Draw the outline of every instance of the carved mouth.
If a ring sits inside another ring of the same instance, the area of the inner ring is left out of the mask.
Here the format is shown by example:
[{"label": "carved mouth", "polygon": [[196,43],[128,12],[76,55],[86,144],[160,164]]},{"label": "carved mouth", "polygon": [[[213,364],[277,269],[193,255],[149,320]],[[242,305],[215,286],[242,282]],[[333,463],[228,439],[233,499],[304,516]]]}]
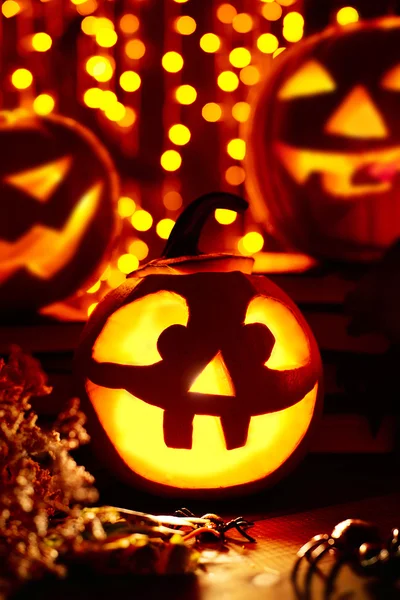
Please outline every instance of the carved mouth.
[{"label": "carved mouth", "polygon": [[360,196],[371,194],[377,194],[389,191],[393,185],[393,181],[400,171],[400,147],[394,147],[386,149],[355,153],[346,152],[318,151],[306,149],[300,149],[284,143],[276,143],[276,150],[283,164],[294,180],[300,185],[305,184],[312,174],[316,173],[320,175],[322,187],[327,194],[343,200],[352,200]]}]

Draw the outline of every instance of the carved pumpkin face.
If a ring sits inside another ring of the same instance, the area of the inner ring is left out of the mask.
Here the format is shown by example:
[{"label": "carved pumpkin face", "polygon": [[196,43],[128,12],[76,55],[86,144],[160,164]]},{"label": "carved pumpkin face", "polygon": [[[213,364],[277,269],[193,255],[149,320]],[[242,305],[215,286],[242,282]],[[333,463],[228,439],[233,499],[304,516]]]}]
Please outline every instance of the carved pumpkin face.
[{"label": "carved pumpkin face", "polygon": [[0,187],[3,217],[0,221],[0,309],[8,311],[32,310],[71,294],[92,277],[100,265],[114,233],[115,225],[113,207],[117,194],[116,176],[110,158],[100,143],[89,131],[70,119],[59,117],[38,117],[19,111],[0,114],[0,139],[3,150],[0,168]]},{"label": "carved pumpkin face", "polygon": [[320,409],[320,360],[315,341],[300,312],[283,292],[267,279],[244,273],[241,259],[204,256],[199,258],[170,259],[149,267],[108,295],[93,314],[84,333],[76,361],[84,397],[89,401],[92,416],[100,427],[94,433],[95,441],[113,458],[113,463],[127,480],[151,489],[185,495],[249,490],[276,478],[291,464],[303,447],[311,425]]},{"label": "carved pumpkin face", "polygon": [[388,18],[343,27],[332,28],[297,45],[279,58],[271,76],[259,92],[249,133],[248,168],[248,189],[256,219],[265,222],[268,230],[291,246],[325,257],[365,260],[375,258],[400,235],[400,203],[398,192],[400,177],[400,121],[398,115],[400,96],[400,18]]}]

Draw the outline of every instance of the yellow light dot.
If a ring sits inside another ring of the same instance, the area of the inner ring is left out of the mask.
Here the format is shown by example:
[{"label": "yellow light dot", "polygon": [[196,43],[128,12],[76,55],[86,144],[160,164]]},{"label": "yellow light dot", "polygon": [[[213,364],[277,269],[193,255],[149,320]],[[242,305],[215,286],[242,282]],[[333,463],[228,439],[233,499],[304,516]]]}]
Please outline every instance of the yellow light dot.
[{"label": "yellow light dot", "polygon": [[106,117],[111,121],[116,122],[117,122],[123,119],[125,115],[126,110],[123,104],[119,102],[116,102],[106,108],[104,112]]},{"label": "yellow light dot", "polygon": [[251,61],[251,54],[249,50],[245,48],[239,47],[232,50],[229,55],[229,60],[231,64],[235,67],[239,68],[246,67]]},{"label": "yellow light dot", "polygon": [[77,5],[82,4],[86,2],[86,0],[71,0],[71,3],[75,5]]},{"label": "yellow light dot", "polygon": [[168,171],[175,171],[180,168],[182,162],[181,155],[175,150],[166,150],[162,155],[160,161],[163,168]]},{"label": "yellow light dot", "polygon": [[127,128],[131,127],[136,121],[137,117],[136,112],[130,107],[125,107],[125,115],[118,122],[119,127]]},{"label": "yellow light dot", "polygon": [[15,88],[20,89],[27,89],[31,85],[33,81],[33,77],[31,72],[25,68],[21,68],[16,70],[12,73],[11,80]]},{"label": "yellow light dot", "polygon": [[108,265],[100,277],[101,282],[102,281],[106,281],[110,275],[111,269],[110,265]]},{"label": "yellow light dot", "polygon": [[16,15],[20,12],[21,9],[19,3],[13,0],[6,0],[2,5],[2,13],[6,18],[10,18]]},{"label": "yellow light dot", "polygon": [[252,29],[253,25],[253,19],[249,14],[245,13],[240,13],[234,17],[232,22],[232,26],[234,30],[240,33],[247,33]]},{"label": "yellow light dot", "polygon": [[150,213],[142,209],[136,211],[133,215],[131,219],[131,223],[134,228],[139,231],[148,231],[151,227],[153,223],[153,219]]},{"label": "yellow light dot", "polygon": [[136,207],[136,205],[133,199],[129,197],[125,196],[119,198],[118,202],[118,206],[117,210],[120,217],[123,218],[131,217],[135,211]]},{"label": "yellow light dot", "polygon": [[81,24],[81,28],[83,32],[87,35],[95,35],[96,31],[96,24],[97,18],[94,16],[87,16],[82,20]]},{"label": "yellow light dot", "polygon": [[93,294],[97,292],[100,288],[101,284],[101,280],[98,280],[94,285],[87,290],[88,295],[89,294]]},{"label": "yellow light dot", "polygon": [[182,56],[178,53],[174,51],[171,51],[164,54],[162,58],[162,65],[164,69],[168,72],[174,73],[178,72],[182,69],[183,65],[183,60]]},{"label": "yellow light dot", "polygon": [[107,278],[107,283],[109,287],[114,289],[120,286],[126,279],[126,275],[117,269],[110,269],[110,271]]},{"label": "yellow light dot", "polygon": [[33,103],[33,108],[36,113],[43,116],[49,114],[53,111],[55,104],[54,98],[48,94],[39,94],[35,99]]},{"label": "yellow light dot", "polygon": [[246,145],[245,141],[239,138],[235,138],[230,141],[227,145],[227,151],[230,156],[235,159],[239,160],[243,160],[245,156],[246,152]]},{"label": "yellow light dot", "polygon": [[180,86],[176,89],[175,94],[176,99],[180,104],[189,105],[195,102],[197,97],[197,93],[194,87],[190,85],[185,84]]},{"label": "yellow light dot", "polygon": [[275,0],[282,6],[290,6],[294,4],[297,0]]},{"label": "yellow light dot", "polygon": [[237,76],[234,72],[230,71],[224,71],[219,75],[217,79],[218,85],[223,91],[230,92],[236,90],[239,84],[239,80]]},{"label": "yellow light dot", "polygon": [[196,29],[196,21],[191,17],[186,15],[179,17],[175,20],[174,26],[176,31],[182,35],[191,35]]},{"label": "yellow light dot", "polygon": [[185,3],[189,0],[173,0],[177,3]]},{"label": "yellow light dot", "polygon": [[234,211],[226,209],[216,209],[215,212],[215,218],[217,222],[223,225],[227,225],[231,224],[235,221],[237,217],[237,213]]},{"label": "yellow light dot", "polygon": [[175,223],[172,219],[166,218],[161,220],[157,223],[156,230],[156,231],[159,237],[163,239],[168,239],[169,236],[173,227],[174,227]]},{"label": "yellow light dot", "polygon": [[144,55],[146,50],[145,45],[141,40],[137,39],[133,39],[128,41],[125,46],[125,52],[128,57],[132,59],[141,59]]},{"label": "yellow light dot", "polygon": [[264,242],[263,236],[259,233],[254,231],[246,234],[241,240],[241,245],[239,242],[239,250],[243,253],[253,254],[259,251],[263,248]]},{"label": "yellow light dot", "polygon": [[221,44],[220,38],[216,35],[212,33],[205,33],[200,39],[200,46],[204,52],[211,53],[217,52],[220,48]]},{"label": "yellow light dot", "polygon": [[116,43],[118,38],[117,34],[114,30],[107,28],[102,28],[96,31],[96,43],[100,46],[105,48],[109,48],[113,47]]},{"label": "yellow light dot", "polygon": [[225,3],[227,4],[222,4],[218,7],[217,12],[217,18],[223,23],[227,24],[231,24],[234,18],[237,14],[237,11],[235,7],[230,4]]},{"label": "yellow light dot", "polygon": [[337,22],[341,25],[345,25],[359,21],[359,16],[358,12],[355,8],[350,6],[347,6],[342,8],[337,12],[336,17]]},{"label": "yellow light dot", "polygon": [[286,27],[291,28],[289,27],[298,28],[303,28],[304,26],[304,19],[302,15],[298,12],[294,11],[287,13],[283,20],[283,26]]},{"label": "yellow light dot", "polygon": [[99,108],[100,108],[104,111],[108,109],[116,103],[118,102],[118,100],[116,94],[110,90],[107,90],[102,92],[100,99],[100,104]]},{"label": "yellow light dot", "polygon": [[240,70],[240,79],[244,84],[249,86],[254,85],[260,80],[260,71],[255,65],[250,65]]},{"label": "yellow light dot", "polygon": [[275,58],[280,55],[280,54],[286,50],[286,47],[282,47],[278,48],[273,54],[272,57]]},{"label": "yellow light dot", "polygon": [[202,115],[205,120],[209,122],[215,122],[219,120],[221,118],[222,114],[222,110],[219,104],[211,102],[203,106],[202,111]]},{"label": "yellow light dot", "polygon": [[117,265],[119,270],[123,273],[128,274],[137,269],[139,265],[139,262],[137,257],[131,254],[123,254],[118,258]]},{"label": "yellow light dot", "polygon": [[169,210],[174,211],[179,209],[182,205],[183,201],[181,196],[178,192],[174,191],[170,191],[165,194],[163,198],[163,203],[165,207]]},{"label": "yellow light dot", "polygon": [[76,9],[79,14],[83,16],[89,15],[95,11],[98,7],[97,1],[95,0],[88,0],[82,4],[78,5]]},{"label": "yellow light dot", "polygon": [[96,19],[96,32],[102,29],[109,29],[114,30],[114,23],[112,20],[105,17],[99,17],[97,18]]},{"label": "yellow light dot", "polygon": [[113,74],[113,67],[109,58],[101,56],[92,56],[87,60],[86,64],[86,68],[87,72],[99,82],[105,82],[110,80]]},{"label": "yellow light dot", "polygon": [[168,135],[170,140],[175,144],[179,145],[183,145],[187,144],[190,140],[191,134],[189,128],[184,125],[180,124],[174,124],[169,130]]},{"label": "yellow light dot", "polygon": [[257,47],[261,52],[271,54],[278,48],[279,44],[278,40],[276,36],[270,33],[264,33],[259,36],[257,40]]},{"label": "yellow light dot", "polygon": [[87,310],[87,315],[90,316],[98,304],[98,302],[97,302],[90,304],[90,305]]},{"label": "yellow light dot", "polygon": [[303,36],[303,32],[304,34],[303,28],[284,27],[282,33],[284,38],[289,42],[290,42],[294,43],[299,41]]},{"label": "yellow light dot", "polygon": [[89,88],[89,89],[85,91],[83,98],[85,104],[90,108],[100,108],[102,100],[103,90],[102,90],[98,88]]},{"label": "yellow light dot", "polygon": [[137,16],[129,13],[127,13],[120,18],[119,24],[121,31],[126,34],[132,34],[136,32],[139,28],[140,24],[139,20]]},{"label": "yellow light dot", "polygon": [[147,244],[141,240],[137,239],[132,242],[131,243],[128,248],[130,254],[131,254],[137,257],[139,261],[143,260],[147,257],[149,252],[149,248]]},{"label": "yellow light dot", "polygon": [[270,3],[266,4],[262,7],[262,14],[264,18],[270,21],[275,21],[279,19],[281,17],[282,13],[282,9],[280,5],[275,2]]},{"label": "yellow light dot", "polygon": [[242,184],[245,179],[245,172],[243,168],[235,165],[230,167],[226,170],[225,177],[227,183],[233,186],[237,186]]},{"label": "yellow light dot", "polygon": [[232,108],[232,114],[233,118],[239,122],[245,122],[248,120],[250,113],[250,104],[246,102],[237,102]]},{"label": "yellow light dot", "polygon": [[52,39],[48,33],[40,32],[33,35],[31,40],[32,48],[39,52],[46,52],[51,48],[52,44]]},{"label": "yellow light dot", "polygon": [[140,88],[141,83],[141,79],[138,73],[131,71],[126,71],[120,75],[120,84],[121,88],[128,92],[133,92]]}]

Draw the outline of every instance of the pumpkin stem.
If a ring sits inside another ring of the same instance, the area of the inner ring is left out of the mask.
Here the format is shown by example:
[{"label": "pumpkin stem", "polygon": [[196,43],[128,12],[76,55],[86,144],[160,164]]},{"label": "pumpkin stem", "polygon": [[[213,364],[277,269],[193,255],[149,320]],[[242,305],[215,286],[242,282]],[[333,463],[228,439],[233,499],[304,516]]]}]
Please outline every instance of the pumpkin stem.
[{"label": "pumpkin stem", "polygon": [[181,214],[174,225],[162,254],[161,258],[176,258],[184,256],[196,256],[202,254],[198,247],[199,239],[203,228],[208,217],[218,208],[231,210],[240,213],[244,212],[248,207],[247,201],[236,195],[224,192],[214,192],[203,195],[189,205]]}]

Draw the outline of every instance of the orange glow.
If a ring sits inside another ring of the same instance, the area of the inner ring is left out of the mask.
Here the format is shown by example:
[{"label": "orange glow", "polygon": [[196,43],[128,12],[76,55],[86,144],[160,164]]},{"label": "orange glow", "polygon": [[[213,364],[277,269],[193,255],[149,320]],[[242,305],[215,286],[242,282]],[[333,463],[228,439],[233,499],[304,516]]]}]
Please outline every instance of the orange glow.
[{"label": "orange glow", "polygon": [[27,89],[33,83],[33,78],[32,73],[28,70],[24,68],[19,68],[12,73],[11,80],[15,88],[20,89]]},{"label": "orange glow", "polygon": [[243,254],[253,254],[260,251],[263,247],[264,243],[264,239],[262,235],[257,232],[253,231],[247,233],[240,241],[238,247],[239,251]]},{"label": "orange glow", "polygon": [[183,201],[181,196],[178,192],[174,191],[170,191],[165,194],[163,198],[163,203],[165,207],[169,210],[174,211],[179,209],[182,205]]},{"label": "orange glow", "polygon": [[278,98],[282,100],[286,100],[302,96],[309,96],[317,94],[328,93],[335,90],[336,86],[334,81],[326,69],[318,62],[314,60],[309,60],[291,77],[284,83],[278,94]]},{"label": "orange glow", "polygon": [[249,86],[254,85],[260,80],[260,72],[257,67],[253,65],[249,65],[241,70],[239,75],[240,79],[244,84]]},{"label": "orange glow", "polygon": [[136,121],[137,116],[135,111],[131,108],[129,107],[125,107],[125,113],[122,119],[118,120],[118,124],[120,127],[127,128],[131,127]]},{"label": "orange glow", "polygon": [[67,156],[51,162],[20,172],[6,176],[4,180],[7,183],[24,191],[39,202],[43,203],[47,202],[58,186],[62,182],[70,168],[72,163],[71,157]]},{"label": "orange glow", "polygon": [[194,103],[197,97],[197,93],[194,87],[190,85],[185,84],[178,87],[175,91],[175,97],[177,101],[181,104],[188,105]]},{"label": "orange glow", "polygon": [[222,4],[218,7],[217,12],[217,18],[223,23],[227,24],[231,24],[234,18],[237,14],[237,11],[235,7],[230,4],[225,3],[227,4]]},{"label": "orange glow", "polygon": [[124,218],[131,217],[135,211],[136,207],[136,205],[133,199],[129,197],[125,196],[119,198],[118,203],[118,213],[121,218]]},{"label": "orange glow", "polygon": [[128,57],[135,60],[142,58],[144,55],[146,50],[145,45],[141,40],[137,39],[133,39],[128,41],[125,46],[125,52]]},{"label": "orange glow", "polygon": [[108,81],[112,78],[113,72],[113,67],[111,62],[109,58],[101,56],[92,56],[87,60],[86,64],[86,68],[87,72],[99,82],[104,82]]},{"label": "orange glow", "polygon": [[248,119],[250,115],[250,110],[251,108],[249,103],[245,102],[238,102],[232,106],[232,114],[233,118],[239,122],[246,122]]},{"label": "orange glow", "polygon": [[223,71],[218,77],[217,81],[218,85],[222,90],[226,92],[230,92],[236,90],[239,84],[239,80],[237,76],[234,72],[230,71]]},{"label": "orange glow", "polygon": [[381,84],[384,89],[395,91],[400,91],[400,65],[397,65],[390,70],[390,71],[385,74],[382,80]]},{"label": "orange glow", "polygon": [[134,71],[126,71],[121,74],[119,81],[121,88],[128,92],[133,92],[139,89],[141,83],[141,79],[138,73]]},{"label": "orange glow", "polygon": [[39,52],[46,52],[51,48],[52,44],[52,39],[48,33],[40,32],[33,35],[31,41],[33,49]]},{"label": "orange glow", "polygon": [[169,129],[168,136],[173,143],[177,145],[185,145],[190,141],[191,135],[189,128],[184,125],[180,124],[175,124]]},{"label": "orange glow", "polygon": [[149,248],[147,244],[141,240],[137,239],[132,242],[131,243],[128,248],[130,254],[132,254],[137,257],[139,261],[143,260],[147,257],[149,252]]},{"label": "orange glow", "polygon": [[122,254],[118,259],[117,264],[118,268],[122,273],[127,274],[131,273],[138,268],[139,262],[137,257],[130,254]]},{"label": "orange glow", "polygon": [[368,92],[363,86],[355,86],[345,98],[342,103],[330,118],[325,127],[326,132],[333,135],[338,135],[356,138],[387,138],[388,132],[385,123]]},{"label": "orange glow", "polygon": [[173,73],[179,72],[183,67],[183,60],[182,56],[178,53],[174,51],[171,51],[164,54],[162,58],[162,65],[164,69],[168,72]]},{"label": "orange glow", "polygon": [[253,27],[253,19],[249,14],[245,13],[240,13],[235,16],[232,21],[232,26],[234,30],[240,33],[246,33],[250,31]]},{"label": "orange glow", "polygon": [[35,99],[33,103],[33,108],[36,114],[43,116],[51,113],[55,106],[55,100],[51,95],[47,94],[39,94]]},{"label": "orange glow", "polygon": [[98,7],[97,1],[95,0],[86,0],[84,3],[77,6],[76,9],[79,14],[83,16],[89,15],[95,11]]},{"label": "orange glow", "polygon": [[87,16],[82,20],[81,24],[81,28],[83,32],[87,35],[95,35],[96,33],[96,24],[97,18],[94,16]]},{"label": "orange glow", "polygon": [[251,61],[251,54],[249,50],[241,47],[237,47],[230,52],[229,56],[229,60],[231,64],[235,67],[239,68],[246,67]]},{"label": "orange glow", "polygon": [[270,33],[264,33],[259,36],[257,40],[257,46],[260,51],[264,53],[271,54],[278,48],[279,44],[278,40],[276,36]]},{"label": "orange glow", "polygon": [[196,21],[191,17],[186,15],[179,17],[175,20],[174,26],[176,31],[182,35],[191,35],[196,29]]},{"label": "orange glow", "polygon": [[159,237],[166,240],[169,236],[175,224],[173,220],[169,218],[166,218],[159,221],[156,226],[156,232]]},{"label": "orange glow", "polygon": [[253,272],[258,273],[277,273],[304,272],[317,265],[317,260],[305,254],[293,253],[260,252],[256,254]]},{"label": "orange glow", "polygon": [[219,104],[211,102],[203,106],[202,111],[202,115],[205,120],[209,122],[215,122],[219,120],[221,118],[222,114],[222,110]]},{"label": "orange glow", "polygon": [[117,42],[118,38],[117,33],[112,29],[106,28],[96,29],[96,43],[100,46],[106,48],[110,48],[114,46]]},{"label": "orange glow", "polygon": [[227,183],[233,186],[237,186],[242,184],[245,179],[245,172],[243,168],[235,165],[230,167],[226,170],[225,177]]},{"label": "orange glow", "polygon": [[237,160],[243,160],[245,156],[246,152],[246,142],[241,139],[237,138],[231,140],[227,145],[227,151],[229,155],[233,158]]},{"label": "orange glow", "polygon": [[336,19],[339,24],[343,26],[349,24],[357,22],[359,19],[359,15],[357,10],[350,6],[341,8],[336,15]]},{"label": "orange glow", "polygon": [[150,213],[142,209],[138,209],[133,215],[131,219],[131,223],[134,228],[139,231],[147,231],[151,228],[153,223],[153,219]]},{"label": "orange glow", "polygon": [[21,9],[19,3],[13,0],[6,0],[2,5],[2,13],[6,18],[10,18],[16,15],[20,12]]},{"label": "orange glow", "polygon": [[294,4],[297,0],[277,0],[278,3],[282,6],[290,6]]},{"label": "orange glow", "polygon": [[204,52],[211,53],[215,53],[220,49],[221,43],[220,38],[216,35],[212,33],[205,33],[200,39],[200,46]]},{"label": "orange glow", "polygon": [[234,211],[227,209],[216,209],[215,212],[215,218],[217,222],[223,225],[227,225],[231,224],[235,221],[237,217],[237,213]]},{"label": "orange glow", "polygon": [[140,24],[139,20],[137,16],[129,13],[127,13],[120,18],[119,24],[121,31],[125,34],[132,34],[138,31]]},{"label": "orange glow", "polygon": [[262,14],[264,18],[270,21],[275,21],[279,19],[281,17],[282,13],[282,9],[280,5],[275,2],[270,3],[266,4],[262,7]]},{"label": "orange glow", "polygon": [[162,155],[160,161],[163,168],[168,171],[175,171],[179,169],[181,165],[182,161],[181,155],[175,150],[166,150]]}]

